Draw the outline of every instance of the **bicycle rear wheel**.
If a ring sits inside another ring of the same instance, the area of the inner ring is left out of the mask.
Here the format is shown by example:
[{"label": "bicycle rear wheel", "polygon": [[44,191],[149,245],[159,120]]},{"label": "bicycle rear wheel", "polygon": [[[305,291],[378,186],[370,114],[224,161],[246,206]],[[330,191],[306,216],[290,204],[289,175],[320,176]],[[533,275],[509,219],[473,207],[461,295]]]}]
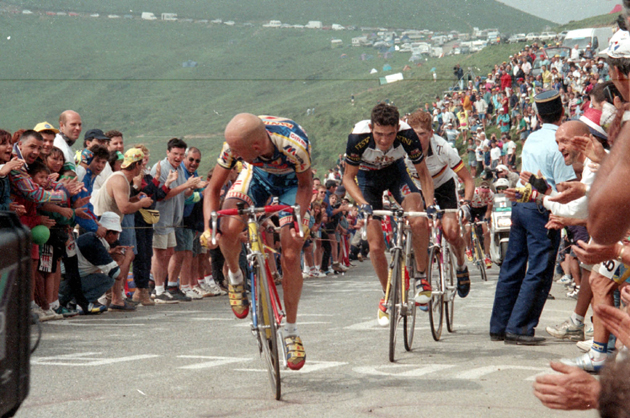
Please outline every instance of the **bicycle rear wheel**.
[{"label": "bicycle rear wheel", "polygon": [[439,247],[433,247],[430,252],[429,259],[429,263],[427,273],[427,280],[430,280],[432,291],[432,296],[428,307],[430,323],[432,335],[435,341],[439,341],[441,335],[443,324],[443,317],[444,305],[443,301],[444,295],[444,290],[442,284],[442,275],[443,273],[440,258],[441,253]]},{"label": "bicycle rear wheel", "polygon": [[401,266],[399,252],[397,251],[394,255],[394,259],[390,281],[389,299],[390,313],[389,352],[389,358],[390,362],[395,362],[395,356],[396,336],[398,324],[400,320],[401,305],[401,283],[402,279],[401,274]]},{"label": "bicycle rear wheel", "polygon": [[450,251],[447,250],[445,266],[446,267],[445,278],[445,289],[444,300],[446,323],[448,332],[454,332],[453,324],[454,312],[454,304],[457,286],[456,285],[456,279],[455,268],[453,260],[453,256]]},{"label": "bicycle rear wheel", "polygon": [[480,238],[477,234],[474,237],[474,242],[475,258],[476,258],[475,262],[480,272],[481,277],[482,281],[487,281],[486,269],[485,262],[485,257],[482,246]]},{"label": "bicycle rear wheel", "polygon": [[280,400],[281,394],[280,361],[278,353],[278,328],[275,319],[270,295],[269,280],[263,266],[257,265],[256,269],[257,291],[257,299],[258,335],[261,340],[263,349],[263,358],[267,366],[270,384],[276,400]]},{"label": "bicycle rear wheel", "polygon": [[[415,327],[417,306],[414,299],[415,289],[415,282],[414,278],[416,273],[415,264],[415,258],[413,254],[411,254],[407,263],[407,272],[409,276],[408,289],[404,289],[407,293],[407,306],[406,313],[403,317],[404,339],[404,346],[407,351],[411,351],[413,342]],[[404,283],[408,283],[406,279]]]}]

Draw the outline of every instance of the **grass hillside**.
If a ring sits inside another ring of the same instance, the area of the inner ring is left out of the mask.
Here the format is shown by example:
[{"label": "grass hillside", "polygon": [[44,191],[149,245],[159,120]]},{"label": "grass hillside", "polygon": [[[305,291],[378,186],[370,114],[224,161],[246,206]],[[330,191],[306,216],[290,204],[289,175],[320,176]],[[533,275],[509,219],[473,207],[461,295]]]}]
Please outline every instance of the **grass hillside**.
[{"label": "grass hillside", "polygon": [[[521,46],[503,45],[489,48],[477,54],[434,59],[403,73],[406,81],[380,86],[377,77],[385,75],[381,70],[386,62],[393,67],[392,73],[399,72],[408,62],[409,54],[398,53],[386,61],[374,48],[352,48],[330,49],[330,31],[265,29],[117,19],[8,15],[0,13],[0,88],[2,100],[0,127],[12,131],[33,126],[44,119],[56,124],[59,113],[65,109],[74,109],[83,116],[84,131],[94,128],[122,130],[126,135],[126,145],[144,141],[152,150],[153,162],[164,154],[166,140],[174,136],[181,137],[204,152],[203,170],[211,167],[221,145],[223,129],[232,116],[240,112],[278,115],[293,118],[306,129],[314,145],[314,161],[317,168],[325,168],[333,164],[337,154],[344,152],[347,135],[355,122],[369,117],[370,109],[380,100],[388,99],[400,107],[402,112],[412,111],[450,86],[453,80],[452,68],[457,62],[482,74]],[[334,32],[347,46],[356,32]],[[200,64],[194,68],[184,68],[181,63],[192,59]],[[435,84],[429,70],[435,66],[439,79]],[[360,61],[361,54],[372,54],[374,59]],[[316,110],[314,116],[307,116],[307,108]],[[355,107],[350,104],[350,95],[355,95]],[[369,75],[371,68],[379,70],[378,74]]]},{"label": "grass hillside", "polygon": [[470,30],[475,26],[481,28],[496,27],[505,32],[532,31],[539,31],[548,25],[554,26],[552,22],[527,14],[493,0],[424,0],[420,2],[409,0],[393,0],[385,2],[377,0],[320,0],[316,2],[301,0],[251,0],[238,2],[234,0],[186,1],[160,0],[109,0],[105,2],[97,2],[93,0],[7,0],[5,4],[36,11],[68,11],[94,13],[138,14],[144,11],[160,14],[166,12],[177,13],[180,18],[213,19],[233,20],[238,23],[249,22],[263,22],[273,19],[292,24],[305,24],[310,20],[318,20],[327,25],[334,23],[345,25],[389,27],[390,28],[412,28],[436,30]]},{"label": "grass hillside", "polygon": [[558,33],[564,31],[583,28],[596,27],[611,26],[615,26],[620,13],[615,13],[613,14],[608,14],[596,16],[578,21],[572,21],[564,25],[560,26],[555,29]]}]

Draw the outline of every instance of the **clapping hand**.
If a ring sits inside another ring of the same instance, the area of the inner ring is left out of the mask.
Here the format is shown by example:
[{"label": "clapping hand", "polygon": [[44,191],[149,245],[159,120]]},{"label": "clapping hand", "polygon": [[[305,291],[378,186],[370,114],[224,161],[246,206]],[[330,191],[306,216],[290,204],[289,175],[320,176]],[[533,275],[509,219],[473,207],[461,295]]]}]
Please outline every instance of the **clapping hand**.
[{"label": "clapping hand", "polygon": [[22,168],[25,163],[25,161],[16,157],[13,158],[13,159],[8,162],[4,164],[2,168],[0,168],[0,176],[4,176],[8,175],[11,171],[16,170],[20,170],[18,169]]},{"label": "clapping hand", "polygon": [[584,154],[588,158],[595,163],[601,163],[605,157],[606,153],[604,149],[602,144],[592,135],[585,135],[583,136],[577,136],[572,138],[571,141],[575,147],[577,151]]}]

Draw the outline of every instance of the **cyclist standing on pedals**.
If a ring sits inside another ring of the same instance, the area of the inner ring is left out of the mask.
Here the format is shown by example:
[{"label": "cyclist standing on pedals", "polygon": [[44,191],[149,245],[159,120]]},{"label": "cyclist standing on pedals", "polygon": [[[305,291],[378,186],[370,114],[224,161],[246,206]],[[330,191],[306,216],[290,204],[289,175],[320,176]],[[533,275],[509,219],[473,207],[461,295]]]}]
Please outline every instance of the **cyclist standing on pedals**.
[{"label": "cyclist standing on pedals", "polygon": [[474,188],[474,193],[470,205],[470,224],[465,225],[466,231],[467,248],[466,253],[467,258],[472,261],[472,244],[470,236],[470,229],[475,222],[483,222],[482,225],[485,260],[486,268],[492,268],[492,262],[489,255],[490,245],[490,234],[488,226],[488,222],[491,218],[494,201],[494,194],[490,189],[490,184],[486,181],[482,181],[479,187]]},{"label": "cyclist standing on pedals", "polygon": [[[299,204],[302,212],[302,222],[307,228],[309,221],[308,211],[312,195],[312,177],[309,139],[303,129],[293,120],[272,116],[257,116],[245,113],[234,116],[225,129],[225,141],[204,198],[204,240],[210,244],[211,231],[209,225],[212,212],[219,209],[220,190],[238,160],[247,163],[230,189],[223,204],[223,209],[236,208],[238,203],[259,207],[264,206],[270,197],[278,197],[280,203],[290,205]],[[284,301],[287,317],[284,334],[288,367],[296,371],[303,367],[306,357],[304,347],[298,334],[296,322],[298,306],[303,282],[300,263],[301,251],[304,241],[295,230],[288,227],[292,224],[292,214],[281,211],[280,216]],[[234,314],[241,319],[247,317],[249,310],[243,275],[238,263],[241,247],[239,236],[246,225],[239,219],[233,218],[222,218],[219,244],[229,269],[229,301]]]},{"label": "cyclist standing on pedals", "polygon": [[[346,153],[346,166],[343,176],[343,183],[347,191],[359,206],[362,213],[370,214],[373,209],[383,209],[382,195],[385,190],[389,190],[397,202],[407,211],[422,211],[425,206],[422,195],[410,177],[403,159],[407,154],[418,173],[425,199],[429,204],[426,212],[435,213],[433,183],[425,162],[421,143],[416,133],[406,122],[400,120],[400,116],[397,107],[381,103],[372,109],[371,119],[362,121],[356,124],[348,138]],[[431,298],[431,287],[426,278],[429,235],[427,218],[418,217],[410,220],[418,273],[415,298],[418,303],[428,303]],[[380,223],[380,219],[371,219],[367,226],[367,235],[370,251],[370,258],[383,289],[386,289],[388,278],[388,265],[385,253],[385,245]],[[389,323],[389,314],[385,305],[385,299],[380,300],[378,314],[379,324],[386,327]]]},{"label": "cyclist standing on pedals", "polygon": [[[429,113],[419,110],[408,116],[406,120],[418,136],[421,142],[428,170],[433,179],[434,191],[436,202],[440,209],[459,209],[459,197],[457,191],[457,177],[463,181],[465,189],[464,194],[464,204],[462,208],[467,218],[470,214],[470,206],[474,191],[474,180],[458,154],[457,150],[441,137],[435,134],[432,128],[432,117]],[[441,220],[445,238],[452,247],[457,260],[457,267],[458,293],[461,298],[466,297],[470,290],[470,279],[465,256],[465,243],[460,234],[459,224],[456,213],[444,213]],[[410,160],[406,158],[407,167],[414,178],[417,177],[417,172]]]}]

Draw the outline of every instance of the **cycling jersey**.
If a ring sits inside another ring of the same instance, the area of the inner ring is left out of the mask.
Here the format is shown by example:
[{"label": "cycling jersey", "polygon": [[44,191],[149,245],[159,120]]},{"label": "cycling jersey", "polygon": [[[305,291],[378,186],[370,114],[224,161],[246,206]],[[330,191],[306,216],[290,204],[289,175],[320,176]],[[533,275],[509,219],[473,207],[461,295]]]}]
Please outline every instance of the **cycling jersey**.
[{"label": "cycling jersey", "polygon": [[[274,152],[273,156],[267,159],[260,156],[250,164],[255,167],[255,171],[261,170],[274,175],[289,175],[306,171],[311,167],[311,160],[310,156],[311,150],[308,138],[302,127],[292,120],[271,116],[259,116],[264,124],[270,140],[274,146]],[[218,159],[218,165],[227,169],[231,169],[236,165],[237,161],[226,141]]]},{"label": "cycling jersey", "polygon": [[[434,186],[435,190],[448,181],[457,177],[456,173],[465,166],[458,153],[448,142],[438,135],[433,135],[430,140],[429,147],[425,160],[429,172],[433,179]],[[410,159],[405,158],[405,162],[408,169],[412,175],[418,175],[414,165]]]},{"label": "cycling jersey", "polygon": [[385,153],[377,147],[369,126],[371,120],[363,120],[355,125],[352,132],[348,138],[345,162],[350,165],[355,166],[359,166],[359,170],[370,171],[380,170],[391,165],[398,160],[403,159],[407,154],[414,164],[418,164],[422,162],[424,156],[419,138],[410,126],[405,121],[400,121],[398,133],[391,147]]},{"label": "cycling jersey", "polygon": [[480,187],[475,188],[473,199],[471,201],[471,208],[481,208],[486,207],[494,202],[494,193],[490,190],[487,191],[487,193],[480,193]]}]

